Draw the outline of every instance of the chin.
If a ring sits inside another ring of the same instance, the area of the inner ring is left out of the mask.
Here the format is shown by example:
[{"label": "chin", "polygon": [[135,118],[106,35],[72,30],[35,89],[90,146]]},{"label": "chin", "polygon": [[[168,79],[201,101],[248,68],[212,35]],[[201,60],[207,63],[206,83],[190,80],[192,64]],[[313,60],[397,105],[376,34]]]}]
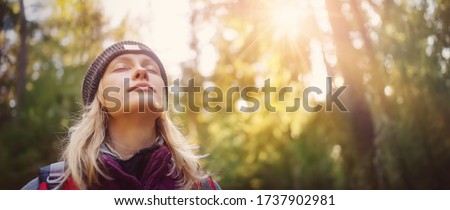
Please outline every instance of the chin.
[{"label": "chin", "polygon": [[130,103],[129,109],[128,109],[130,113],[139,113],[148,114],[152,113],[154,114],[161,113],[164,111],[164,107],[161,106],[161,103],[146,102],[138,102],[140,101],[134,103]]},{"label": "chin", "polygon": [[147,107],[144,109],[137,106],[133,107],[130,107],[130,108],[126,110],[124,109],[111,113],[113,112],[109,112],[109,115],[114,118],[116,117],[139,116],[137,115],[142,116],[150,119],[151,118],[155,118],[155,119],[162,116],[164,112],[163,111],[155,110],[155,108],[153,108],[153,110],[148,107]]}]

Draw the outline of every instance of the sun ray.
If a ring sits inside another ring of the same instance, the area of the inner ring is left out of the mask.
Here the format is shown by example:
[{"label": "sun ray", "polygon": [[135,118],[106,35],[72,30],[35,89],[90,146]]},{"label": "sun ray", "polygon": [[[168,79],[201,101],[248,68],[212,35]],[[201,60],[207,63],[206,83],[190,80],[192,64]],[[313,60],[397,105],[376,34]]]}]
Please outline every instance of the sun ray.
[{"label": "sun ray", "polygon": [[308,0],[292,0],[290,1],[281,1],[283,2],[275,5],[270,14],[271,24],[275,31],[276,37],[281,38],[287,38],[294,39],[298,36],[301,31],[301,26],[307,15],[307,9]]}]

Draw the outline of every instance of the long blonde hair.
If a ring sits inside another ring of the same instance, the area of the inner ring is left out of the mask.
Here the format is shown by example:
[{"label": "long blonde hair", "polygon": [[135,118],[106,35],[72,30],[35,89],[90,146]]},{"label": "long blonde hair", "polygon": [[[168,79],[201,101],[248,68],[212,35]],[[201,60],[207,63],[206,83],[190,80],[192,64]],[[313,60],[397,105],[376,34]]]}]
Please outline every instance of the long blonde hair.
[{"label": "long blonde hair", "polygon": [[[67,166],[66,174],[63,180],[67,180],[70,177],[80,189],[87,189],[92,186],[99,184],[100,176],[110,179],[107,173],[102,169],[100,160],[99,162],[100,148],[106,137],[107,123],[108,113],[103,110],[97,95],[91,104],[85,108],[80,119],[74,126],[70,127],[65,147],[62,154],[62,160],[66,162]],[[200,168],[199,159],[204,156],[195,155],[194,150],[198,147],[189,144],[182,134],[170,119],[166,110],[157,120],[156,125],[165,142],[172,154],[175,163],[172,168],[170,173],[183,174],[178,184],[181,189],[191,189],[195,183],[209,175]]]}]

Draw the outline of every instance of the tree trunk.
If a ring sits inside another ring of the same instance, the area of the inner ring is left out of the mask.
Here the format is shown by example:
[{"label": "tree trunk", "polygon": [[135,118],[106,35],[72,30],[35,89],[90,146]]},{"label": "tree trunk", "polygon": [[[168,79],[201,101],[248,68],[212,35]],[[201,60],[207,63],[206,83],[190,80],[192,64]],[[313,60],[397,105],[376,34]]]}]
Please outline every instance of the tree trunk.
[{"label": "tree trunk", "polygon": [[354,160],[348,160],[348,164],[346,170],[348,178],[352,182],[351,187],[357,189],[376,189],[378,185],[377,180],[376,171],[373,163],[375,151],[374,145],[375,133],[370,108],[365,98],[365,86],[363,83],[363,69],[358,67],[357,62],[363,59],[359,52],[353,47],[349,33],[351,29],[350,25],[347,21],[342,13],[341,8],[342,4],[340,0],[327,1],[327,7],[329,19],[333,30],[333,37],[336,48],[336,52],[338,61],[338,66],[348,88],[343,92],[342,97],[343,102],[349,110],[348,115],[349,120],[353,129],[355,147],[356,151],[353,153],[357,157],[349,157]]},{"label": "tree trunk", "polygon": [[26,77],[27,59],[28,54],[27,39],[27,23],[25,15],[25,9],[23,0],[20,0],[20,20],[19,24],[20,30],[19,29],[20,41],[20,46],[18,58],[17,73],[17,75],[16,80],[17,78],[16,87],[16,108],[20,108],[25,92]]}]

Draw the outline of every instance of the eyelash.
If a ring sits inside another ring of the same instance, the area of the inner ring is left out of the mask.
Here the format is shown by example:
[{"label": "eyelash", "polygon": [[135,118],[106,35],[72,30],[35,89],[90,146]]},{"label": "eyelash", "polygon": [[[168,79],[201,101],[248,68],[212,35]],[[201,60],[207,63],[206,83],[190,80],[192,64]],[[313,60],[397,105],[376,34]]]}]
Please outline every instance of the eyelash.
[{"label": "eyelash", "polygon": [[145,68],[148,69],[146,70],[153,73],[157,73],[158,72],[154,69]]},{"label": "eyelash", "polygon": [[145,65],[144,67],[148,72],[152,73],[156,73],[157,75],[158,72],[155,66],[151,64],[147,64],[149,65]]},{"label": "eyelash", "polygon": [[121,68],[117,68],[113,71],[119,71],[128,70],[131,68],[127,67],[119,67]]}]

